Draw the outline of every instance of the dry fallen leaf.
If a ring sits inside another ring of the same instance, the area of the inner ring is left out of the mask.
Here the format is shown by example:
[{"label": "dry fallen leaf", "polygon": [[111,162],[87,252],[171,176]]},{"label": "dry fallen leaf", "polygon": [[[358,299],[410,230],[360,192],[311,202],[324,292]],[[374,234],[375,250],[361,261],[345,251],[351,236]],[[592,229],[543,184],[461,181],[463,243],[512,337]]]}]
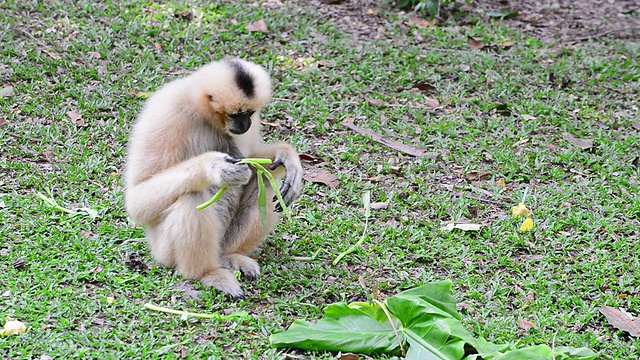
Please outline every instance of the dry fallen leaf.
[{"label": "dry fallen leaf", "polygon": [[598,310],[605,316],[608,322],[614,327],[622,331],[628,332],[631,336],[636,337],[640,337],[640,318],[633,319],[627,314],[615,308],[607,306],[604,306]]},{"label": "dry fallen leaf", "polygon": [[419,90],[424,93],[435,92],[437,91],[437,89],[434,85],[421,81],[419,81],[412,85],[411,88],[414,88]]},{"label": "dry fallen leaf", "polygon": [[93,52],[87,52],[87,54],[88,56],[96,59],[100,59],[101,58],[101,54],[99,52],[95,52],[91,51]]},{"label": "dry fallen leaf", "polygon": [[436,99],[429,98],[425,98],[425,105],[430,108],[436,108],[440,107],[440,104],[438,100]]},{"label": "dry fallen leaf", "polygon": [[484,48],[485,46],[484,44],[470,36],[468,36],[468,40],[469,42],[470,48],[474,50],[478,49],[479,50]]},{"label": "dry fallen leaf", "polygon": [[520,232],[524,232],[532,230],[534,226],[534,224],[533,220],[529,217],[523,222],[522,226],[521,224]]},{"label": "dry fallen leaf", "polygon": [[0,98],[3,98],[12,96],[14,93],[14,89],[12,86],[8,86],[6,87],[0,88]]},{"label": "dry fallen leaf", "polygon": [[483,172],[479,173],[475,171],[469,173],[465,176],[465,180],[470,181],[480,180],[484,180],[489,178],[491,177],[491,173],[487,172]]},{"label": "dry fallen leaf", "polygon": [[373,106],[380,107],[385,107],[389,105],[389,104],[382,100],[378,99],[368,99],[368,103]]},{"label": "dry fallen leaf", "polygon": [[17,320],[7,320],[2,331],[0,331],[0,335],[18,335],[22,334],[26,332],[26,326],[21,322]]},{"label": "dry fallen leaf", "polygon": [[484,225],[465,222],[451,221],[446,223],[446,225],[441,228],[444,231],[451,231],[455,229],[458,229],[464,231],[480,231],[483,226]]},{"label": "dry fallen leaf", "polygon": [[504,179],[500,179],[495,182],[495,185],[499,187],[506,187],[506,184]]},{"label": "dry fallen leaf", "polygon": [[430,26],[430,24],[425,20],[417,16],[413,15],[412,14],[409,18],[410,23],[411,23],[419,27],[426,28]]},{"label": "dry fallen leaf", "polygon": [[357,126],[347,119],[340,124],[360,134],[371,137],[376,141],[389,147],[395,150],[400,151],[407,154],[412,156],[433,159],[437,158],[439,155],[439,153],[429,151],[425,149],[410,145],[406,145],[395,141],[385,137],[371,130],[361,128]]},{"label": "dry fallen leaf", "polygon": [[357,355],[353,354],[343,354],[337,359],[340,360],[358,360],[361,358]]},{"label": "dry fallen leaf", "polygon": [[519,203],[518,206],[513,207],[512,212],[514,217],[525,216],[531,216],[530,211],[529,211],[524,203]]},{"label": "dry fallen leaf", "polygon": [[250,23],[245,26],[245,30],[246,30],[250,32],[261,32],[265,33],[265,34],[269,32],[266,22],[262,19],[259,20],[255,22],[251,23]]},{"label": "dry fallen leaf", "polygon": [[327,171],[322,169],[310,168],[305,168],[305,172],[303,176],[304,180],[316,183],[320,183],[328,186],[334,188],[339,185],[339,181],[334,175]]},{"label": "dry fallen leaf", "polygon": [[523,320],[518,324],[519,328],[526,332],[530,332],[529,331],[534,325],[531,321]]},{"label": "dry fallen leaf", "polygon": [[81,114],[77,112],[72,110],[73,111],[67,111],[67,113],[66,113],[69,117],[72,123],[76,125],[84,125],[84,121]]},{"label": "dry fallen leaf", "polygon": [[370,204],[370,208],[374,210],[385,209],[387,209],[389,205],[389,201],[385,201],[387,202],[375,202]]},{"label": "dry fallen leaf", "polygon": [[563,133],[562,134],[563,138],[567,141],[572,145],[576,147],[578,147],[584,150],[587,150],[593,147],[593,141],[589,139],[581,139],[572,135],[572,134],[565,132]]}]

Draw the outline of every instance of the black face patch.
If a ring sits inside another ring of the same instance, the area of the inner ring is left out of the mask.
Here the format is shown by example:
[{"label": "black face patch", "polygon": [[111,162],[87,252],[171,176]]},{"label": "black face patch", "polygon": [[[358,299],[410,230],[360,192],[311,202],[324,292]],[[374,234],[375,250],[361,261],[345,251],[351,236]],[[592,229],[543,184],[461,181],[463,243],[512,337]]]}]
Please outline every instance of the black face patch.
[{"label": "black face patch", "polygon": [[249,99],[253,98],[255,94],[255,87],[254,80],[250,73],[244,68],[240,62],[234,61],[230,61],[229,64],[233,68],[235,75],[235,82],[239,89],[243,92],[245,96]]}]

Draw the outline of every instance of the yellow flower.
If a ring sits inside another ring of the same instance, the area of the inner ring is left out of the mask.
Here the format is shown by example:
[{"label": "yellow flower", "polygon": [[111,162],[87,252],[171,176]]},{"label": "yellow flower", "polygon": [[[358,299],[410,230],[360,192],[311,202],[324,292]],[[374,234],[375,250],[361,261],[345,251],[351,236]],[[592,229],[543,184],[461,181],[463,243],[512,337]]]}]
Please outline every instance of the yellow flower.
[{"label": "yellow flower", "polygon": [[26,332],[26,326],[21,322],[17,320],[7,320],[2,331],[0,331],[0,335],[18,335]]},{"label": "yellow flower", "polygon": [[513,208],[513,216],[517,217],[522,216],[530,216],[530,212],[529,211],[524,203],[519,203],[519,205],[514,207]]},{"label": "yellow flower", "polygon": [[532,230],[534,226],[534,222],[533,221],[529,216],[523,223],[521,226],[520,231],[523,232]]}]

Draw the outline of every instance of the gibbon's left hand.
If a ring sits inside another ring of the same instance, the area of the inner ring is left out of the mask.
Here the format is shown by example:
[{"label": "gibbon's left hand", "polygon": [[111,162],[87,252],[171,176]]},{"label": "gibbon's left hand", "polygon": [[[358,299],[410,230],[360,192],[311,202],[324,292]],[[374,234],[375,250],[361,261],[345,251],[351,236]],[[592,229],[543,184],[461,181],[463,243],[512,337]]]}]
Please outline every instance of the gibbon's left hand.
[{"label": "gibbon's left hand", "polygon": [[[286,173],[280,191],[286,205],[289,206],[298,198],[301,192],[302,175],[303,173],[301,164],[297,153],[284,152],[278,154],[270,167],[271,170],[275,170],[280,166],[284,166]],[[280,213],[283,210],[281,205],[277,202],[275,210]],[[277,201],[277,197],[274,197],[273,201]]]}]

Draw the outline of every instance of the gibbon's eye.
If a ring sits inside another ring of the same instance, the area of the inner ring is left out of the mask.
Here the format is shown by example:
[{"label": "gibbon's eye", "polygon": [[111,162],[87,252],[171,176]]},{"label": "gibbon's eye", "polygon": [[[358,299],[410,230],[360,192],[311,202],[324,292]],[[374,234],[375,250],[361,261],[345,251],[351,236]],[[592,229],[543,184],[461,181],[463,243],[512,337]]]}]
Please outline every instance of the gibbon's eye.
[{"label": "gibbon's eye", "polygon": [[230,122],[229,127],[229,131],[234,134],[242,134],[248,131],[251,125],[251,117],[256,111],[248,110],[250,111],[244,111],[231,114],[228,115]]}]

